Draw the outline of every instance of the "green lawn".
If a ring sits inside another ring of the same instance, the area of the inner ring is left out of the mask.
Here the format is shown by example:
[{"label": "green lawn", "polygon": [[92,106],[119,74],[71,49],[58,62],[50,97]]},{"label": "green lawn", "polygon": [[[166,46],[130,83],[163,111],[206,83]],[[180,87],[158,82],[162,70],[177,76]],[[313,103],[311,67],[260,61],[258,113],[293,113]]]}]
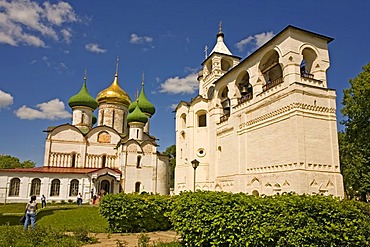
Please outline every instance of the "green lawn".
[{"label": "green lawn", "polygon": [[[40,226],[44,226],[52,228],[56,230],[65,231],[78,231],[79,229],[83,229],[89,232],[106,232],[108,222],[98,213],[98,207],[94,207],[89,205],[78,206],[76,205],[54,204],[56,205],[51,205],[43,209],[38,210],[36,224]],[[6,205],[0,205],[0,226],[9,224],[11,226],[21,225],[17,222],[25,210],[25,204],[8,204]]]}]

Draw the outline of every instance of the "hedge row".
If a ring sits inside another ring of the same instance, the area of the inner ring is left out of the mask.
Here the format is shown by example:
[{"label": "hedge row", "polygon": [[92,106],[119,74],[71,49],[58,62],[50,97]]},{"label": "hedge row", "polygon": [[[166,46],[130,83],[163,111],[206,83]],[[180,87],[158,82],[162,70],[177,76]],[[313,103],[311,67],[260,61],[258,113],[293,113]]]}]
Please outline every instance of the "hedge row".
[{"label": "hedge row", "polygon": [[171,226],[182,237],[183,243],[187,246],[370,246],[370,227],[369,206],[355,201],[341,200],[330,197],[287,194],[279,196],[259,197],[252,196],[241,193],[237,194],[222,192],[211,192],[199,191],[195,193],[187,192],[173,197],[153,195],[120,194],[106,196],[101,203],[100,211],[108,220],[111,232],[136,232],[162,230],[168,230]]},{"label": "hedge row", "polygon": [[233,194],[222,192],[199,192],[193,193],[189,192],[183,193],[173,202],[170,218],[176,231],[182,236],[184,243],[190,246],[370,246],[370,220],[366,206],[357,202],[335,199],[330,197],[288,194],[274,197],[256,197],[243,194]]},{"label": "hedge row", "polygon": [[99,212],[108,220],[109,231],[114,232],[145,232],[165,230],[169,230],[171,226],[167,216],[164,215],[170,210],[171,198],[167,196],[144,194],[109,194],[104,196],[99,208]]}]

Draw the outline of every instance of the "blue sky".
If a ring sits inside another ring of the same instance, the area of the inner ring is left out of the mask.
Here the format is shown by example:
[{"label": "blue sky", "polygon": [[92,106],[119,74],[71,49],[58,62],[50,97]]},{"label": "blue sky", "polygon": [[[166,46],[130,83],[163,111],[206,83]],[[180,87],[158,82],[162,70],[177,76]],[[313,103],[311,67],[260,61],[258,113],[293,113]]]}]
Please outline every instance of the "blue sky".
[{"label": "blue sky", "polygon": [[331,64],[328,73],[328,85],[337,91],[338,120],[343,119],[340,112],[343,89],[349,87],[349,79],[355,77],[370,60],[369,1],[247,1],[243,0],[227,1],[214,0],[204,1],[189,0],[185,1],[121,0],[100,1],[96,0],[82,1],[66,1],[0,0],[0,154],[8,154],[24,160],[32,160],[39,166],[43,164],[44,146],[47,127],[70,122],[71,110],[67,103],[69,98],[79,91],[83,82],[84,70],[87,69],[87,84],[90,94],[94,97],[112,82],[116,66],[116,57],[119,56],[119,81],[122,88],[134,99],[136,90],[140,88],[142,71],[145,71],[145,88],[147,97],[156,107],[157,112],[151,119],[151,134],[159,138],[160,152],[175,143],[175,130],[173,107],[181,100],[188,101],[197,94],[196,72],[200,70],[205,47],[214,48],[219,23],[221,19],[226,44],[234,55],[245,57],[288,25],[290,25],[335,38],[329,45]]}]

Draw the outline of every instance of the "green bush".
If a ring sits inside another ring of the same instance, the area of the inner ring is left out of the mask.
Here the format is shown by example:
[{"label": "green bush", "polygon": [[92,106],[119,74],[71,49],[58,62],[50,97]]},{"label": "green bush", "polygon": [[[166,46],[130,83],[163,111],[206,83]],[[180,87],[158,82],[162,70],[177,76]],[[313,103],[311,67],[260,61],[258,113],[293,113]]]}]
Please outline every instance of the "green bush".
[{"label": "green bush", "polygon": [[261,197],[249,196],[241,193],[237,194],[222,192],[186,192],[176,197],[171,206],[172,210],[169,215],[175,229],[181,236],[185,245],[192,246],[370,246],[370,228],[369,207],[359,202],[335,199],[331,197],[287,194],[279,196]]},{"label": "green bush", "polygon": [[169,196],[154,195],[146,194],[109,194],[104,196],[100,204],[99,209],[100,214],[108,220],[108,227],[110,232],[146,232],[162,230],[167,230],[171,228],[171,224],[165,214],[169,209],[171,200]]},{"label": "green bush", "polygon": [[3,247],[32,247],[36,246],[41,247],[57,246],[66,247],[76,247],[81,246],[84,244],[96,242],[96,240],[91,238],[85,239],[81,239],[77,236],[72,235],[68,235],[63,232],[48,228],[44,227],[37,227],[33,230],[24,231],[22,226],[0,226],[0,246]]}]

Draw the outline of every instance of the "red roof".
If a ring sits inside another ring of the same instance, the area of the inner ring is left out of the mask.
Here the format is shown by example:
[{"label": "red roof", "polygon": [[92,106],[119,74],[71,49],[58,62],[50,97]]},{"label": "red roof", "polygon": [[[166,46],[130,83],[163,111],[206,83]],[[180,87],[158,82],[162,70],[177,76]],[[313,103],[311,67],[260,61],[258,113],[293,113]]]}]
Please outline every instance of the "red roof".
[{"label": "red roof", "polygon": [[60,167],[51,167],[43,166],[45,167],[25,168],[4,169],[0,169],[0,173],[3,172],[25,172],[30,173],[28,172],[35,173],[62,173],[81,174],[85,174],[94,172],[98,171],[102,169],[108,169],[120,174],[121,174],[121,171],[117,169],[107,168],[109,167],[101,168],[80,168]]}]

